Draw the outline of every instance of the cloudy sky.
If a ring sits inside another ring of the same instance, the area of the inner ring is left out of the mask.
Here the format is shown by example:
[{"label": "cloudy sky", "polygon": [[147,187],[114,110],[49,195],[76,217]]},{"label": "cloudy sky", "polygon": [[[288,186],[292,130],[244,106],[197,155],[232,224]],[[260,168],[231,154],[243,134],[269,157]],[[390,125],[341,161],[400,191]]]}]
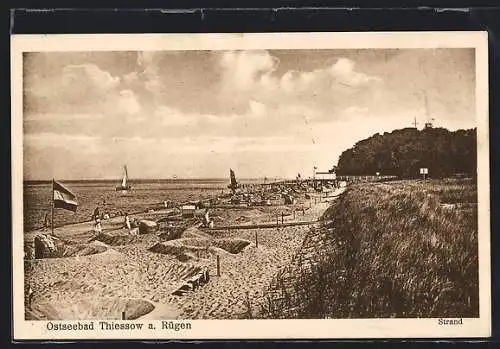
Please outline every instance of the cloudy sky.
[{"label": "cloudy sky", "polygon": [[238,177],[293,177],[299,172],[305,177],[310,176],[314,165],[325,171],[336,163],[341,152],[358,141],[377,133],[411,126],[415,116],[421,127],[426,120],[425,93],[428,103],[428,114],[435,118],[435,124],[450,129],[475,127],[475,82],[474,51],[470,49],[423,49],[393,50],[376,50],[208,51],[28,53],[24,55],[24,179],[49,179],[118,178],[123,164],[127,164],[131,178],[212,177],[227,177],[229,167],[235,169]]}]

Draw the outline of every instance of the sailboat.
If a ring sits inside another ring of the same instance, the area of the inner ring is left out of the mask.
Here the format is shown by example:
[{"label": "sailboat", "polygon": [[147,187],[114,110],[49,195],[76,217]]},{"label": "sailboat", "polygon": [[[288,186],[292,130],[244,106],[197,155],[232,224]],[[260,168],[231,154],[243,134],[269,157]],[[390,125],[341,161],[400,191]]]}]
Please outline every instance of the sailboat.
[{"label": "sailboat", "polygon": [[235,193],[236,189],[237,189],[241,186],[240,185],[236,180],[235,174],[233,170],[231,168],[230,171],[230,181],[231,181],[229,185],[228,186],[229,190],[230,188],[232,192]]},{"label": "sailboat", "polygon": [[124,169],[122,182],[121,183],[120,185],[116,187],[116,191],[126,191],[131,189],[131,186],[127,183],[128,179],[128,174],[126,165],[124,165],[123,168]]}]

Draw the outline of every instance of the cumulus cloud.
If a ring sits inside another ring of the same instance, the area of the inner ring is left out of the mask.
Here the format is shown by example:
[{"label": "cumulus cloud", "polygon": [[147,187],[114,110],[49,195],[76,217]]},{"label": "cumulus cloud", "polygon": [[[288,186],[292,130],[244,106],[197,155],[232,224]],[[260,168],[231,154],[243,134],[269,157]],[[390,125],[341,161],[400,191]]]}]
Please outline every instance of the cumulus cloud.
[{"label": "cumulus cloud", "polygon": [[329,66],[311,71],[301,72],[289,71],[284,74],[280,80],[280,87],[289,94],[314,92],[315,93],[326,93],[334,91],[338,93],[346,91],[345,87],[363,87],[372,82],[382,82],[381,78],[370,76],[355,70],[355,62],[345,58],[340,58],[333,64]]},{"label": "cumulus cloud", "polygon": [[[357,70],[355,61],[345,58],[339,58],[335,62],[316,69],[299,71],[295,70],[279,71],[279,60],[266,51],[239,51],[235,52],[226,52],[220,56],[220,65],[223,70],[221,96],[222,103],[226,103],[233,109],[240,109],[250,104],[250,109],[254,110],[257,105],[265,105],[268,112],[275,117],[285,116],[283,105],[287,106],[292,105],[302,111],[308,110],[308,116],[313,122],[316,117],[319,121],[334,117],[336,112],[340,111],[354,103],[358,104],[360,100],[372,98],[376,85],[382,82],[381,77],[371,76]],[[291,118],[296,112],[289,108]]]},{"label": "cumulus cloud", "polygon": [[[32,114],[47,114],[60,117],[66,116],[71,120],[85,115],[99,117],[120,114],[129,115],[136,114],[142,109],[134,90],[121,88],[122,80],[121,76],[115,76],[93,64],[82,64],[80,65],[67,65],[55,74],[44,76],[34,75],[26,89],[26,99],[27,119],[33,118]],[[127,79],[131,81],[133,75],[129,74]]]},{"label": "cumulus cloud", "polygon": [[51,100],[59,99],[62,101],[76,102],[91,99],[97,99],[101,96],[116,88],[120,81],[120,77],[114,77],[110,74],[91,64],[85,64],[81,65],[66,65],[59,74],[46,77],[35,76],[27,87],[27,92],[34,96]]},{"label": "cumulus cloud", "polygon": [[120,81],[120,77],[114,77],[108,72],[102,70],[94,64],[83,64],[81,65],[68,65],[63,68],[62,77],[62,86],[72,88],[79,83],[86,83],[86,86],[90,88],[94,88],[101,92],[110,90],[116,87]]},{"label": "cumulus cloud", "polygon": [[139,77],[138,73],[134,71],[134,72],[129,73],[123,76],[123,80],[128,84],[132,84],[138,81]]},{"label": "cumulus cloud", "polygon": [[141,109],[141,105],[140,105],[136,96],[132,90],[123,90],[118,93],[117,99],[117,106],[120,111],[125,114],[137,114]]},{"label": "cumulus cloud", "polygon": [[[359,71],[353,59],[339,58],[334,61],[326,60],[324,64],[308,70],[301,67],[295,71],[289,64],[287,69],[282,69],[280,60],[285,58],[265,50],[252,50],[250,51],[227,51],[207,53],[203,57],[204,71],[200,72],[196,65],[198,52],[189,55],[172,52],[153,52],[149,51],[137,53],[138,73],[127,77],[123,80],[138,83],[152,96],[152,114],[166,114],[171,116],[162,118],[162,123],[174,125],[194,124],[196,119],[203,124],[228,123],[227,117],[232,117],[237,129],[242,116],[248,117],[263,117],[272,124],[279,124],[278,117],[293,117],[294,113],[285,116],[283,105],[292,105],[303,111],[307,109],[310,121],[329,119],[338,116],[338,112],[351,105],[372,99],[376,91],[375,86],[383,80],[379,78]],[[163,104],[167,105],[170,110],[154,111]],[[188,101],[187,94],[196,99]],[[289,122],[285,119],[283,123]]]},{"label": "cumulus cloud", "polygon": [[355,62],[346,58],[340,58],[333,64],[315,70],[298,72],[300,71],[289,70],[285,72],[280,76],[275,73],[279,64],[279,60],[266,51],[241,51],[237,52],[227,52],[221,55],[220,64],[224,71],[223,76],[225,86],[229,88],[250,91],[263,90],[263,92],[278,91],[285,94],[291,94],[294,92],[305,92],[309,89],[320,91],[330,90],[335,84],[342,84],[354,87],[361,86],[373,82],[380,82],[382,78],[370,76],[355,70]]},{"label": "cumulus cloud", "polygon": [[354,86],[365,84],[373,81],[380,82],[382,78],[369,76],[365,74],[358,72],[354,70],[355,66],[354,61],[345,58],[341,58],[334,64],[329,68],[330,74],[336,79],[340,82]]},{"label": "cumulus cloud", "polygon": [[253,101],[255,100],[250,100],[249,103],[250,114],[257,116],[262,116],[266,115],[267,111],[267,108],[265,104],[259,102]]},{"label": "cumulus cloud", "polygon": [[266,51],[230,51],[222,54],[220,64],[224,72],[223,78],[226,86],[231,88],[244,89],[253,89],[256,84],[268,85],[272,84],[272,80],[270,76],[279,63],[278,59],[272,56]]},{"label": "cumulus cloud", "polygon": [[159,72],[159,66],[161,58],[162,52],[145,51],[141,51],[137,53],[137,62],[138,66],[142,69],[141,73],[145,80],[144,86],[150,93],[157,94],[159,90],[163,88]]}]

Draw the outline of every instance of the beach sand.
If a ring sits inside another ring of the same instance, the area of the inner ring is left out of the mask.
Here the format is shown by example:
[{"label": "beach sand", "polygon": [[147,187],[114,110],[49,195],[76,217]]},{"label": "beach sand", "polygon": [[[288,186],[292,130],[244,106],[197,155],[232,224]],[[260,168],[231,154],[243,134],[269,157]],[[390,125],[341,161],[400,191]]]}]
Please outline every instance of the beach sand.
[{"label": "beach sand", "polygon": [[[81,223],[55,229],[55,234],[59,237],[73,242],[95,244],[107,247],[104,252],[91,255],[62,258],[25,260],[25,282],[33,291],[31,310],[27,311],[27,319],[63,319],[67,320],[86,319],[120,319],[125,311],[125,318],[143,317],[153,319],[233,319],[259,317],[266,289],[279,268],[287,265],[298,251],[310,227],[306,225],[264,229],[219,230],[203,231],[194,227],[187,229],[179,240],[171,240],[165,244],[183,246],[184,257],[181,261],[177,255],[153,252],[149,249],[160,242],[159,233],[138,235],[131,243],[110,246],[98,241],[89,242],[94,234],[92,223]],[[276,222],[277,213],[290,211],[290,207],[284,206],[272,207],[251,207],[241,210],[214,210],[212,214],[217,225],[232,225],[265,222]],[[185,283],[187,278],[204,266],[208,267],[210,278],[209,282],[181,296],[171,294]],[[307,209],[296,211],[296,220],[317,220],[331,203],[315,203],[313,199],[297,204]],[[246,247],[238,253],[231,253],[224,249],[232,239],[248,242]],[[103,223],[104,231],[119,231],[122,223],[119,218]],[[31,241],[36,232],[24,234],[26,241]],[[220,276],[217,276],[217,255],[220,261]],[[288,222],[293,221],[293,214],[283,218]],[[258,246],[254,243],[257,234]],[[192,245],[203,246],[198,249]]]}]

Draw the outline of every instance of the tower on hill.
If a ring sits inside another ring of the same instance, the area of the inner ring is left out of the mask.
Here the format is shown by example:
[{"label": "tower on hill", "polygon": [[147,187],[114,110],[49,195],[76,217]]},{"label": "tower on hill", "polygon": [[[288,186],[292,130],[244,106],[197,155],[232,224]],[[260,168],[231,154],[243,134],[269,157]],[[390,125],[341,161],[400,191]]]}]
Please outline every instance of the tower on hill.
[{"label": "tower on hill", "polygon": [[427,95],[424,90],[424,103],[425,107],[426,121],[424,125],[425,130],[426,129],[429,128],[433,128],[433,124],[434,118],[431,118],[429,112],[428,104]]}]

